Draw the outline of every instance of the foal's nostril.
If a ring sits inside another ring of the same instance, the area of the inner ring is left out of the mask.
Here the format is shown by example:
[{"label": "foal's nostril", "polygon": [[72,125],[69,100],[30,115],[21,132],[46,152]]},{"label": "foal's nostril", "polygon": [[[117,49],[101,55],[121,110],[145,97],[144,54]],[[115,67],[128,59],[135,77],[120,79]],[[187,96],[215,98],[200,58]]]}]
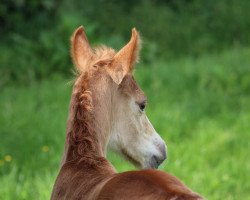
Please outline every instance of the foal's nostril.
[{"label": "foal's nostril", "polygon": [[155,145],[157,153],[153,155],[152,156],[150,159],[149,164],[150,168],[158,168],[158,167],[167,157],[166,149],[166,145],[165,145],[164,141],[160,140],[159,142],[159,139]]}]

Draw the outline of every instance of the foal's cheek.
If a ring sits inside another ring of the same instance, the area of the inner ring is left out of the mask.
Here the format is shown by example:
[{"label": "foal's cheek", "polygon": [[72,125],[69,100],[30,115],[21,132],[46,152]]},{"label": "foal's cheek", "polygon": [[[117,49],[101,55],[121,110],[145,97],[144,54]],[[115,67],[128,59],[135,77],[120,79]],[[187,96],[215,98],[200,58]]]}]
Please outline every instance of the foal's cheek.
[{"label": "foal's cheek", "polygon": [[140,130],[141,134],[142,134],[146,137],[147,137],[153,134],[152,127],[151,129],[150,122],[149,124],[145,113],[144,113],[139,117],[140,125]]}]

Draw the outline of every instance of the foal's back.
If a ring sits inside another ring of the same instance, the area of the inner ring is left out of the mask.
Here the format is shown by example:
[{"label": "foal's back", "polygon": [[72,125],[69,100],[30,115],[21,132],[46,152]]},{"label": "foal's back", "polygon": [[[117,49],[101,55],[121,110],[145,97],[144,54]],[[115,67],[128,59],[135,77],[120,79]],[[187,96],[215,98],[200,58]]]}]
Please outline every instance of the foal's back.
[{"label": "foal's back", "polygon": [[[65,163],[61,170],[57,179],[55,185],[51,199],[54,200],[106,200],[203,200],[198,194],[194,193],[175,177],[167,173],[162,172],[158,170],[146,170],[125,172],[117,174],[113,172],[111,168],[108,170],[108,166],[105,168],[95,169],[83,163],[79,163],[69,162],[70,163]],[[85,171],[89,171],[86,175]]]},{"label": "foal's back", "polygon": [[180,181],[175,177],[167,173],[162,172],[158,170],[145,170],[141,171],[132,171],[118,174],[113,178],[108,181],[103,187],[100,192],[97,199],[100,200],[162,200],[203,200],[200,196],[189,189]]}]

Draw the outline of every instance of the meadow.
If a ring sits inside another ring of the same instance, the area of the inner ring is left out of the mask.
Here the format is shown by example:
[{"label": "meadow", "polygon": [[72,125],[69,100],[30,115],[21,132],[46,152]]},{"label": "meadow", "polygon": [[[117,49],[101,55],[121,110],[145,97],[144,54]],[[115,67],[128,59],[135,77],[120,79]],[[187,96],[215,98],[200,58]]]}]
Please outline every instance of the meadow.
[{"label": "meadow", "polygon": [[[136,78],[148,97],[148,104],[146,111],[152,123],[168,145],[168,160],[161,165],[160,169],[174,174],[194,190],[200,193],[210,200],[218,200],[222,199],[229,200],[250,199],[250,105],[250,48],[235,48],[216,54],[207,54],[196,58],[192,57],[186,57],[178,60],[166,61],[156,61],[151,64],[139,64],[135,72]],[[14,199],[25,200],[33,199],[42,200],[49,199],[53,184],[57,175],[64,146],[67,115],[72,86],[69,82],[73,79],[55,75],[41,81],[33,81],[26,85],[13,83],[2,88],[0,98],[0,200],[10,200]],[[135,168],[111,151],[108,156],[118,171],[125,171]]]}]

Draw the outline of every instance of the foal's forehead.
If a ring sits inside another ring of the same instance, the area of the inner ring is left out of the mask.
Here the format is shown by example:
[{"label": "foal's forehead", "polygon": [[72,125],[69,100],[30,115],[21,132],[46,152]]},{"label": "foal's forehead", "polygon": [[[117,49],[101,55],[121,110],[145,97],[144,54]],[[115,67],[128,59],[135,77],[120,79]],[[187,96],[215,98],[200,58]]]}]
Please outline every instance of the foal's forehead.
[{"label": "foal's forehead", "polygon": [[122,92],[130,96],[133,96],[137,101],[141,102],[146,101],[146,97],[144,93],[132,75],[131,76],[130,74],[125,76],[121,84],[120,83],[120,88]]}]

